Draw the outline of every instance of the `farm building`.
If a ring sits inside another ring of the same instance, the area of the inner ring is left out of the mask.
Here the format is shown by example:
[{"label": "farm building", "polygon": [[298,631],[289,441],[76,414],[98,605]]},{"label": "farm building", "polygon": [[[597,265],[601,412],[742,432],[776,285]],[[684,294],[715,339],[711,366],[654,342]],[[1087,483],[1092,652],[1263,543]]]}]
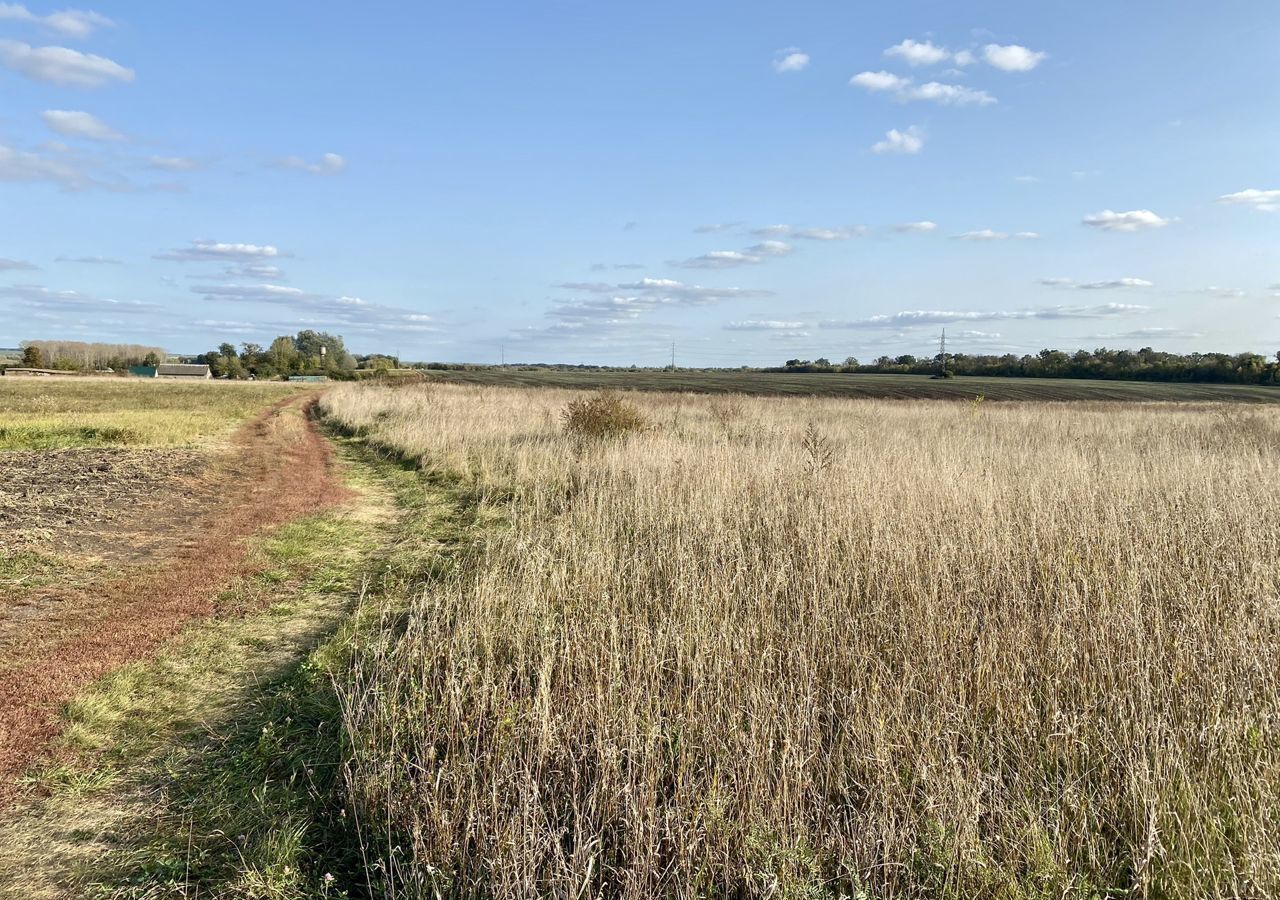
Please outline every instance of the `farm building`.
[{"label": "farm building", "polygon": [[195,379],[212,379],[212,374],[209,366],[204,364],[163,363],[156,367],[155,377],[160,378]]}]

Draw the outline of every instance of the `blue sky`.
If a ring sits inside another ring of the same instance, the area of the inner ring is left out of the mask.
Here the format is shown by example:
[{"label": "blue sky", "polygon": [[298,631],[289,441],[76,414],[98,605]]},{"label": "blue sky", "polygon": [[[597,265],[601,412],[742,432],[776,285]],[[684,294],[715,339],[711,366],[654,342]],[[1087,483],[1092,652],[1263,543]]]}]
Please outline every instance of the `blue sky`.
[{"label": "blue sky", "polygon": [[141,341],[185,353],[314,327],[343,334],[356,352],[395,351],[410,359],[663,364],[674,340],[681,364],[764,364],[799,357],[930,353],[943,326],[955,351],[1000,353],[1102,346],[1276,352],[1280,341],[1280,3],[955,2],[475,3],[462,4],[219,3],[215,5],[104,3],[82,8],[0,2],[0,345],[38,338]]}]

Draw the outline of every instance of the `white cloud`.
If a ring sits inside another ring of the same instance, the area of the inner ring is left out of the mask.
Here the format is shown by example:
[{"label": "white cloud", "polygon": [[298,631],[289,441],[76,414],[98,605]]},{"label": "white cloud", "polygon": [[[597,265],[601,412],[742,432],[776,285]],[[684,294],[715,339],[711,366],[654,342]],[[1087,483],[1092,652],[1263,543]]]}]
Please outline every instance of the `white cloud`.
[{"label": "white cloud", "polygon": [[851,77],[850,84],[872,92],[891,91],[899,91],[911,84],[911,79],[902,77],[885,71],[872,72],[866,71]]},{"label": "white cloud", "polygon": [[1115,279],[1082,283],[1069,278],[1042,278],[1039,283],[1049,286],[1088,290],[1100,290],[1134,288],[1149,288],[1155,286],[1152,282],[1145,279],[1133,277],[1124,277]]},{"label": "white cloud", "polygon": [[924,139],[919,128],[914,125],[903,131],[892,129],[886,132],[885,139],[872,145],[871,149],[873,153],[882,154],[889,153],[911,155],[919,153],[924,145]]},{"label": "white cloud", "polygon": [[731,222],[729,223],[714,223],[697,226],[694,230],[695,233],[721,233],[732,229],[741,225],[741,222]]},{"label": "white cloud", "polygon": [[686,268],[707,269],[720,269],[754,265],[764,262],[765,258],[786,256],[792,252],[793,247],[785,242],[774,240],[766,240],[741,250],[730,250],[712,251],[702,255],[680,261],[669,261],[670,265]]},{"label": "white cloud", "polygon": [[1238,299],[1246,297],[1249,294],[1243,290],[1219,286],[1211,285],[1203,288],[1191,291],[1190,293],[1206,295],[1222,299]]},{"label": "white cloud", "polygon": [[26,261],[4,258],[0,258],[0,271],[23,271],[36,270],[38,267],[31,263]]},{"label": "white cloud", "polygon": [[1014,180],[1020,183],[1037,183],[1041,180],[1039,177],[1031,175],[1018,175],[1014,176]]},{"label": "white cloud", "polygon": [[46,310],[95,310],[119,313],[132,312],[155,312],[156,305],[138,301],[125,301],[108,298],[99,298],[71,290],[57,291],[40,285],[20,284],[0,287],[0,298],[17,300],[25,305]]},{"label": "white cloud", "polygon": [[194,240],[189,247],[170,250],[155,256],[156,259],[179,261],[247,261],[274,258],[284,256],[277,247],[270,245],[258,245],[243,243],[226,243],[209,240]]},{"label": "white cloud", "polygon": [[850,228],[808,228],[796,229],[790,233],[792,237],[809,240],[826,241],[845,240],[862,235],[866,230],[864,226],[855,226]]},{"label": "white cloud", "polygon": [[785,242],[776,240],[766,240],[747,248],[746,252],[755,255],[763,257],[779,257],[788,255],[792,252],[793,247]]},{"label": "white cloud", "polygon": [[25,43],[11,40],[0,40],[0,63],[30,79],[43,81],[66,87],[99,87],[115,81],[132,82],[135,76],[134,71],[104,57],[83,53],[68,48],[51,46],[36,49]]},{"label": "white cloud", "polygon": [[971,89],[963,86],[934,82],[929,82],[922,85],[910,87],[899,93],[896,98],[904,102],[917,101],[930,101],[945,105],[976,105],[983,106],[997,103],[996,98],[984,91]]},{"label": "white cloud", "polygon": [[1060,306],[1001,311],[909,310],[887,315],[879,315],[861,320],[830,320],[821,322],[820,327],[833,329],[856,328],[906,328],[930,325],[942,325],[963,322],[1025,320],[1105,319],[1133,315],[1150,311],[1150,307],[1132,304],[1110,303],[1092,306]]},{"label": "white cloud", "polygon": [[883,51],[885,56],[898,57],[902,59],[911,66],[932,65],[951,59],[952,55],[950,51],[943,47],[936,46],[929,41],[919,42],[911,39],[907,39]]},{"label": "white cloud", "polygon": [[727,330],[744,331],[790,331],[803,328],[805,323],[794,321],[764,320],[745,320],[729,322],[723,327]]},{"label": "white cloud", "polygon": [[955,235],[955,239],[967,241],[982,242],[1008,239],[1010,235],[1008,233],[995,231],[991,229],[978,230],[970,231]]},{"label": "white cloud", "polygon": [[865,226],[859,226],[836,228],[800,228],[786,224],[777,224],[754,229],[751,233],[758,236],[767,237],[788,237],[808,240],[827,241],[847,240],[865,233]]},{"label": "white cloud", "polygon": [[107,17],[93,11],[68,10],[58,11],[45,16],[36,15],[20,4],[0,3],[0,21],[6,20],[39,25],[68,38],[83,39],[89,37],[96,28],[112,26],[113,22]]},{"label": "white cloud", "polygon": [[867,71],[854,76],[850,81],[851,85],[872,92],[891,92],[895,100],[902,102],[928,101],[944,105],[988,105],[997,102],[995,98],[986,92],[959,85],[941,83],[934,81],[916,85],[911,78],[906,78],[884,71],[871,72]]},{"label": "white cloud", "polygon": [[1087,215],[1082,220],[1082,224],[1108,231],[1129,233],[1166,227],[1172,220],[1164,218],[1149,210],[1135,210],[1118,212],[1106,209],[1101,212]]},{"label": "white cloud", "polygon": [[1048,54],[1040,51],[1033,51],[1021,45],[1000,45],[992,43],[986,45],[983,50],[985,61],[994,67],[1009,72],[1025,72],[1033,70],[1046,58]]},{"label": "white cloud", "polygon": [[58,256],[55,261],[66,263],[72,263],[94,265],[123,265],[122,261],[117,259],[101,256],[86,256],[76,257]]},{"label": "white cloud", "polygon": [[935,231],[938,227],[936,223],[928,220],[904,223],[893,226],[894,230],[900,233],[927,233]]},{"label": "white cloud", "polygon": [[1205,337],[1202,333],[1166,327],[1147,327],[1120,333],[1109,333],[1089,335],[1091,339],[1107,340],[1112,339],[1144,340],[1154,338],[1180,339],[1179,338],[1193,339]]},{"label": "white cloud", "polygon": [[955,53],[953,57],[953,61],[956,65],[961,67],[971,65],[977,61],[975,56],[970,50],[962,50]]},{"label": "white cloud", "polygon": [[686,268],[728,268],[756,264],[762,261],[760,257],[739,251],[725,250],[727,251],[713,251],[681,261],[674,261],[670,264]]},{"label": "white cloud", "polygon": [[325,153],[318,162],[312,163],[296,156],[289,156],[278,162],[281,167],[305,172],[316,175],[335,175],[346,169],[348,163],[346,159],[340,155],[333,153]]},{"label": "white cloud", "polygon": [[124,135],[109,126],[100,119],[87,112],[64,110],[47,110],[42,113],[42,120],[49,129],[64,136],[101,141],[119,141],[124,139]]},{"label": "white cloud", "polygon": [[178,156],[159,156],[153,155],[148,158],[148,167],[154,169],[175,172],[193,171],[201,167],[200,161],[191,158]]},{"label": "white cloud", "polygon": [[1266,212],[1273,212],[1280,211],[1280,189],[1264,190],[1251,188],[1218,197],[1216,202],[1248,206],[1256,210]]},{"label": "white cloud", "polygon": [[22,151],[0,144],[0,181],[21,182],[54,182],[70,190],[83,189],[94,185],[95,181],[73,163],[51,158],[27,151]]},{"label": "white cloud", "polygon": [[810,56],[794,46],[777,52],[772,63],[774,69],[778,74],[802,71],[810,64]]},{"label": "white cloud", "polygon": [[1037,240],[1042,236],[1038,232],[1030,231],[1020,231],[1015,233],[1014,238]]}]

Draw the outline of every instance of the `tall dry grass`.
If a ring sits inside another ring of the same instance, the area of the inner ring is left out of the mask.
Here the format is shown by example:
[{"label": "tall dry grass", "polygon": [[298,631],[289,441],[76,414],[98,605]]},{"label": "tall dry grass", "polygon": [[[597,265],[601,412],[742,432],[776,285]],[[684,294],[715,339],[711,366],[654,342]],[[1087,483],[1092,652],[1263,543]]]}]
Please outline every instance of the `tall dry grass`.
[{"label": "tall dry grass", "polygon": [[394,389],[356,384],[335,389],[322,401],[328,416],[371,441],[470,482],[503,505],[507,522],[456,575],[415,591],[402,618],[362,654],[343,693],[352,743],[351,800],[373,840],[371,863],[408,896],[561,897],[1266,897],[1280,894],[1280,415],[1210,406],[998,405],[643,395],[633,399],[655,428],[628,439],[584,444],[563,434],[559,414],[577,394],[443,386]]}]

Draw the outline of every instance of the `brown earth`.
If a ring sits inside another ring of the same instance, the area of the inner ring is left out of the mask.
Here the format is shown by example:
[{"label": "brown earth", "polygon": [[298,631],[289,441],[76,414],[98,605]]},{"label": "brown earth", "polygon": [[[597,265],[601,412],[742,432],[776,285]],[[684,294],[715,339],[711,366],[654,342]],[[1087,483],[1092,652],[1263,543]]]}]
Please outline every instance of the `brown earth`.
[{"label": "brown earth", "polygon": [[[14,778],[30,767],[59,730],[58,708],[82,687],[126,663],[145,657],[192,619],[214,614],[217,595],[234,579],[251,574],[258,564],[248,560],[246,537],[337,504],[352,496],[338,478],[332,446],[319,434],[308,414],[315,398],[293,396],[274,405],[237,431],[230,448],[195,476],[178,465],[170,490],[201,501],[167,516],[129,514],[112,521],[113,543],[130,549],[119,556],[127,565],[106,578],[64,579],[26,593],[21,605],[6,601],[0,609],[0,807],[12,798]],[[100,486],[85,489],[87,498],[114,492]],[[97,471],[106,474],[120,471],[110,466]],[[151,509],[150,500],[138,504],[138,509]]]}]

